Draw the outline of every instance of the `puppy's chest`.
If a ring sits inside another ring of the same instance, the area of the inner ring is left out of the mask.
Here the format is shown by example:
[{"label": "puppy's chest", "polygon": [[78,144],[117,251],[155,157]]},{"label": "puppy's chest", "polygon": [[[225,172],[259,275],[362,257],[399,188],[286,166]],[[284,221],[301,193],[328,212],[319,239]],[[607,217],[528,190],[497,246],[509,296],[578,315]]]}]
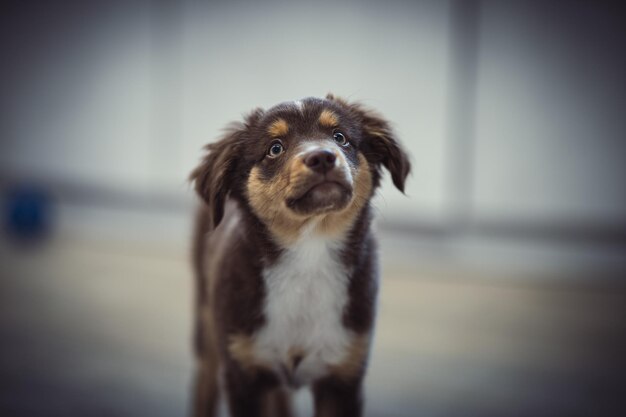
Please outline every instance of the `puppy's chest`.
[{"label": "puppy's chest", "polygon": [[329,367],[340,363],[344,360],[352,335],[343,325],[342,320],[344,310],[348,301],[347,286],[350,272],[339,260],[338,245],[324,240],[312,240],[300,244],[283,254],[277,263],[264,270],[263,276],[266,288],[266,296],[264,309],[266,324],[257,334],[255,346],[256,353],[261,360],[267,363],[282,377],[293,385],[305,384],[325,374]]}]

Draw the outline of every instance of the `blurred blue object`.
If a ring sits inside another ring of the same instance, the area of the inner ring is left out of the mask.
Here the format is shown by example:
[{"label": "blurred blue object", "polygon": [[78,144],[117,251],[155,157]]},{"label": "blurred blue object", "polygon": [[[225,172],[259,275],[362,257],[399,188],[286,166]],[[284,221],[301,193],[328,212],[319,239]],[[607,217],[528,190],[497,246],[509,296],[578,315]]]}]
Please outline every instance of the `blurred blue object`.
[{"label": "blurred blue object", "polygon": [[21,240],[36,240],[45,238],[50,233],[52,224],[52,200],[50,194],[45,190],[40,187],[22,184],[11,187],[6,193],[4,200],[3,220],[7,234],[11,237]]}]

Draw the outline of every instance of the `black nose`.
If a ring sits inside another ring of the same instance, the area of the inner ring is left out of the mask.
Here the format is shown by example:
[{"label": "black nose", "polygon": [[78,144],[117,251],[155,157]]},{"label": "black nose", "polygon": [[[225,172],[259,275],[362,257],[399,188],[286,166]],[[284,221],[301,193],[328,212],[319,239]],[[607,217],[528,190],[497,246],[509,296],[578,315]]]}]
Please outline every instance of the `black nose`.
[{"label": "black nose", "polygon": [[305,165],[315,172],[320,173],[325,173],[333,168],[335,163],[336,157],[334,153],[329,150],[319,150],[313,151],[309,153],[304,157],[304,161]]}]

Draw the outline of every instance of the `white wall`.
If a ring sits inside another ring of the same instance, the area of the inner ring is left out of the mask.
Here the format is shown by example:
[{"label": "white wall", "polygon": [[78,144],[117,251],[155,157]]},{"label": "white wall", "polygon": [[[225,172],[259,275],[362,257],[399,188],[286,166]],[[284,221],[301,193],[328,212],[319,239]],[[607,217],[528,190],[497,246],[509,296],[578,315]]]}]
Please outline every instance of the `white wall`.
[{"label": "white wall", "polygon": [[66,9],[59,5],[42,3],[39,7],[24,7],[18,18],[11,16],[4,26],[7,35],[2,38],[5,91],[11,92],[2,98],[4,111],[3,120],[1,164],[3,170],[29,177],[129,187],[142,187],[152,176],[150,161],[152,130],[152,75],[150,2],[75,4]]},{"label": "white wall", "polygon": [[623,43],[626,29],[622,15],[586,2],[493,2],[483,2],[479,50],[476,128],[477,148],[475,194],[474,201],[476,214],[481,217],[537,219],[560,221],[623,222],[626,215],[626,120],[626,62]]},{"label": "white wall", "polygon": [[[137,3],[111,3],[87,10],[77,21],[70,16],[67,22],[44,19],[45,47],[31,53],[23,67],[37,60],[43,61],[25,80],[14,102],[10,142],[2,156],[5,169],[26,174],[130,188],[183,190],[187,175],[201,157],[201,146],[218,137],[223,126],[252,108],[313,95],[322,96],[331,91],[377,108],[393,121],[400,136],[411,152],[415,169],[407,189],[409,200],[387,185],[380,203],[381,211],[437,217],[443,206],[445,100],[448,51],[448,2],[374,2],[356,7],[354,2],[335,2],[204,3],[188,2],[180,8],[145,1]],[[67,38],[54,35],[64,25],[69,26]]]},{"label": "white wall", "polygon": [[[412,156],[414,167],[405,198],[387,183],[377,204],[383,218],[409,222],[444,219],[455,197],[447,187],[455,150],[449,136],[455,97],[452,62],[451,1],[325,2],[189,2],[179,4],[145,1],[116,1],[65,6],[43,3],[2,20],[3,89],[9,93],[2,96],[1,171],[25,176],[77,181],[131,190],[156,190],[187,194],[186,176],[200,158],[202,145],[218,137],[223,126],[255,106],[267,107],[281,101],[333,92],[375,107],[392,120]],[[626,70],[619,36],[624,34],[623,24],[604,10],[580,3],[566,7],[557,2],[531,3],[484,1],[480,21],[477,77],[474,130],[467,132],[477,147],[465,157],[473,161],[471,203],[476,217],[603,222],[623,221],[626,211],[626,152],[624,107]]]}]

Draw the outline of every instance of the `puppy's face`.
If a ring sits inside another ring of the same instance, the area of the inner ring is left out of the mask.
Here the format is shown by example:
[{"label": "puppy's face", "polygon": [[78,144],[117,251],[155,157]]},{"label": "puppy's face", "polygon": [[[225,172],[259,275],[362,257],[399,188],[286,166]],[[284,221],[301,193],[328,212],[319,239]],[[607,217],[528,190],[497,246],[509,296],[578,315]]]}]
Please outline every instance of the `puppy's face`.
[{"label": "puppy's face", "polygon": [[351,104],[329,95],[326,99],[307,98],[301,101],[282,103],[266,111],[256,110],[247,117],[245,123],[237,126],[220,141],[208,146],[210,152],[204,163],[192,175],[197,189],[212,209],[214,226],[221,220],[224,201],[228,194],[244,202],[278,239],[286,243],[296,238],[302,227],[314,220],[320,232],[330,234],[343,232],[368,201],[379,182],[381,165],[388,168],[397,187],[402,190],[410,167],[407,157],[393,137],[386,121],[356,104]]},{"label": "puppy's face", "polygon": [[367,198],[371,190],[371,176],[368,165],[359,150],[361,138],[353,120],[338,107],[328,102],[309,99],[301,102],[283,104],[269,110],[260,123],[257,130],[257,142],[253,147],[252,167],[246,185],[247,196],[257,215],[265,220],[272,220],[278,216],[304,220],[311,217],[341,211],[349,207],[357,196],[357,186],[362,198]]}]

